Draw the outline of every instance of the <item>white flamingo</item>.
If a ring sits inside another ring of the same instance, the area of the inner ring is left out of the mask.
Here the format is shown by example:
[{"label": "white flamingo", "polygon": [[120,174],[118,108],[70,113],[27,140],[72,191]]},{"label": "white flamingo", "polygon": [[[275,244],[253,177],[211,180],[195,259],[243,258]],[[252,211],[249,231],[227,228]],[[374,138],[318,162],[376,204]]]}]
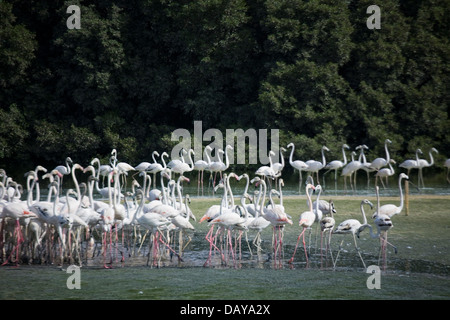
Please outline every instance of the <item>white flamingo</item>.
[{"label": "white flamingo", "polygon": [[324,174],[324,175],[330,171],[333,170],[335,171],[335,182],[337,179],[337,171],[342,168],[347,164],[347,159],[345,151],[345,149],[350,149],[350,148],[347,144],[343,144],[342,147],[343,161],[339,160],[334,160],[328,163],[324,168],[324,169],[328,169]]},{"label": "white flamingo", "polygon": [[423,168],[432,166],[433,164],[434,166],[434,159],[432,153],[432,152],[439,153],[437,149],[433,148],[431,148],[429,152],[430,160],[430,162],[429,162],[425,159],[419,159],[418,161],[419,179],[419,188],[420,186],[420,181],[422,184],[423,189],[425,187],[424,185],[423,172]]},{"label": "white flamingo", "polygon": [[377,170],[381,169],[380,168],[385,166],[389,164],[390,160],[390,154],[388,148],[388,143],[390,144],[393,142],[389,139],[386,139],[384,145],[386,156],[386,158],[381,158],[381,157],[374,159],[371,163],[370,168]]},{"label": "white flamingo", "polygon": [[[386,249],[387,243],[394,248],[395,253],[397,253],[397,248],[389,242],[387,240],[387,232],[394,226],[390,218],[387,214],[379,214],[380,210],[380,203],[379,188],[380,187],[376,186],[377,206],[376,215],[374,215],[374,222],[378,230],[377,234],[373,234],[372,227],[370,224],[364,224],[357,232],[358,238],[361,231],[362,232],[366,227],[369,228],[371,238],[375,238],[379,237],[381,246],[380,251],[380,255],[379,260],[383,256],[383,264],[384,270],[386,267]],[[383,236],[380,235],[383,234]]]},{"label": "white flamingo", "polygon": [[159,156],[159,154],[157,151],[153,151],[152,156],[154,162],[149,165],[146,170],[149,173],[153,174],[154,189],[155,187],[156,189],[156,174],[166,169],[167,165],[164,159],[164,156],[168,157],[168,154],[165,152],[162,153],[160,157],[161,161],[162,161],[162,165],[156,161],[155,156]]},{"label": "white flamingo", "polygon": [[421,149],[419,148],[417,148],[415,154],[416,158],[414,159],[408,159],[402,162],[402,163],[398,166],[407,170],[407,174],[409,177],[411,169],[418,169],[419,158],[419,154],[421,154],[423,153]]},{"label": "white flamingo", "polygon": [[203,195],[203,181],[204,171],[207,169],[211,162],[209,157],[207,153],[207,149],[205,147],[204,154],[208,160],[208,161],[202,160],[204,159],[197,160],[194,164],[194,170],[198,171],[198,178],[197,176],[198,184],[198,193],[199,195],[200,187],[201,185],[202,193],[202,197]]},{"label": "white flamingo", "polygon": [[299,171],[299,193],[300,191],[302,179],[302,171],[307,171],[305,170],[309,167],[308,166],[304,161],[298,160],[293,161],[293,156],[295,148],[295,147],[294,143],[289,143],[287,146],[287,148],[292,148],[290,155],[289,160],[290,165],[295,169]]},{"label": "white flamingo", "polygon": [[[362,165],[362,164],[359,160],[355,160],[354,157],[356,154],[353,150],[351,154],[352,160],[352,161],[347,164],[343,169],[340,175],[344,177],[344,186],[346,191],[347,189],[346,178],[348,177],[349,179],[352,190],[353,190],[352,179],[352,174],[356,174],[359,169],[361,169]],[[356,184],[355,187],[356,189]]]},{"label": "white flamingo", "polygon": [[373,218],[374,218],[379,214],[387,215],[387,216],[391,217],[395,215],[400,213],[403,209],[404,203],[404,198],[402,188],[402,179],[409,179],[409,177],[404,173],[399,174],[398,182],[400,197],[400,204],[401,205],[397,206],[393,204],[386,204],[378,208],[378,210],[373,214]]},{"label": "white flamingo", "polygon": [[325,156],[324,151],[329,151],[329,149],[325,146],[321,147],[322,162],[315,160],[310,160],[306,161],[306,165],[309,167],[304,171],[311,172],[313,176],[313,174],[316,173],[317,180],[319,183],[319,176],[318,172],[326,166],[326,160]]},{"label": "white flamingo", "polygon": [[63,176],[65,175],[69,175],[71,172],[71,168],[68,164],[72,165],[73,163],[72,159],[69,157],[68,156],[65,160],[65,166],[63,165],[56,166],[54,170],[58,170],[59,174],[60,172],[62,176],[61,179],[61,187],[62,189],[63,181]]},{"label": "white flamingo", "polygon": [[[367,267],[363,259],[357,244],[356,237],[355,236],[361,227],[367,225],[367,220],[364,209],[364,205],[366,204],[373,208],[373,204],[369,200],[365,199],[361,201],[360,207],[363,218],[363,223],[356,219],[348,219],[340,223],[337,227],[333,233],[336,234],[352,234],[354,241],[354,245],[357,252],[365,268]],[[339,254],[341,250],[344,239],[341,242],[340,247],[334,262],[334,266],[335,268],[338,258]]]},{"label": "white flamingo", "polygon": [[[384,188],[386,188],[387,185],[388,187],[388,179],[389,177],[394,175],[395,173],[395,171],[391,164],[396,164],[395,160],[391,159],[389,163],[389,168],[383,168],[378,171],[375,175],[376,179],[375,182],[375,186],[377,186],[377,182],[378,178],[379,178]],[[387,179],[386,180],[386,186],[384,185],[383,178]]]},{"label": "white flamingo", "polygon": [[170,166],[168,164],[168,166],[172,171],[173,172],[182,175],[186,172],[189,172],[193,170],[194,168],[194,164],[192,159],[192,155],[195,155],[195,153],[193,149],[189,149],[188,154],[190,164],[189,164],[185,162],[179,162],[174,164]]},{"label": "white flamingo", "polygon": [[307,266],[308,264],[308,256],[306,248],[305,235],[304,236],[306,229],[311,228],[311,227],[315,221],[316,217],[316,214],[315,214],[313,209],[311,197],[309,193],[309,189],[315,190],[315,188],[312,184],[308,183],[306,187],[306,195],[308,200],[309,210],[303,212],[300,216],[299,222],[299,226],[302,227],[302,231],[299,235],[297,241],[294,251],[293,255],[289,261],[289,264],[293,262],[300,239],[303,235],[303,243],[306,260]]},{"label": "white flamingo", "polygon": [[[366,149],[370,149],[366,146],[368,145],[363,144],[356,147],[355,150],[359,150],[360,148],[360,154],[358,158],[358,161],[362,162],[360,163],[362,164],[360,169],[361,169],[364,171],[366,171],[367,177],[367,187],[369,187],[370,181],[370,173],[377,171],[376,169],[371,168],[371,162],[367,162],[367,160],[364,151]],[[356,186],[356,174],[354,180]]]}]

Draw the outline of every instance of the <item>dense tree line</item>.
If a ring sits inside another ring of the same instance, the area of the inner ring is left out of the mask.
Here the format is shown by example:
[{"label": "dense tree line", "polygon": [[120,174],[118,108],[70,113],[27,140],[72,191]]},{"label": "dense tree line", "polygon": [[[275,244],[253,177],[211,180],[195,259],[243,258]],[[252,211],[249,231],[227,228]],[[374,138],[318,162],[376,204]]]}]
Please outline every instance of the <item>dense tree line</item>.
[{"label": "dense tree line", "polygon": [[[0,165],[11,170],[16,166],[29,168],[37,164],[61,164],[66,156],[84,163],[97,156],[105,161],[112,148],[117,148],[121,159],[133,164],[150,159],[152,150],[169,150],[173,144],[170,140],[171,132],[177,128],[193,129],[193,120],[203,120],[203,128],[257,128],[279,128],[281,145],[295,142],[297,159],[319,158],[321,145],[326,144],[331,150],[329,157],[341,158],[340,146],[344,143],[354,146],[364,143],[370,147],[369,157],[383,154],[383,140],[392,139],[391,149],[399,158],[412,157],[418,146],[426,152],[433,146],[441,152],[437,159],[443,159],[450,146],[449,98],[450,92],[449,36],[450,0],[381,0],[376,3],[381,8],[381,29],[368,29],[366,8],[374,1],[360,0],[201,0],[191,1],[153,0],[41,1],[5,0],[0,3]],[[81,7],[81,29],[67,29],[66,22],[69,16],[66,10],[70,4]]]}]

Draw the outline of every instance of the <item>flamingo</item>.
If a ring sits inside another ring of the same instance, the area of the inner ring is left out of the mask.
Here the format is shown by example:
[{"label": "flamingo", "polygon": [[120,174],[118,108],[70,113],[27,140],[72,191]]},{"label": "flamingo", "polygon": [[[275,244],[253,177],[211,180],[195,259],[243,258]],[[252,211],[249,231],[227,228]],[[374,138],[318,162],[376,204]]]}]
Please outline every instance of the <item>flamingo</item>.
[{"label": "flamingo", "polygon": [[[333,256],[331,250],[331,245],[330,247],[332,233],[335,226],[335,221],[333,211],[331,211],[331,216],[327,216],[323,217],[320,221],[321,235],[321,260],[322,258],[323,238],[324,234],[328,232],[328,240],[326,243],[326,257],[328,252],[328,248],[330,248],[330,251],[332,260],[333,260]],[[331,202],[330,205],[331,207]]]},{"label": "flamingo", "polygon": [[202,194],[203,197],[203,175],[205,170],[207,169],[211,162],[209,157],[206,151],[208,150],[205,147],[204,154],[208,160],[208,162],[202,159],[198,160],[194,163],[194,170],[197,170],[198,172],[198,193],[199,195],[200,186],[201,184]]},{"label": "flamingo", "polygon": [[[260,203],[261,196],[262,190],[262,184],[260,184],[260,190],[258,193],[258,200],[254,203],[254,207],[255,215],[253,219],[249,219],[250,222],[247,225],[248,229],[250,230],[254,230],[258,231],[253,241],[253,243],[257,248],[259,250],[261,249],[260,245],[261,241],[261,232],[267,227],[271,224],[270,221],[265,218],[264,219],[264,214],[263,210],[264,206],[262,202]],[[252,184],[254,183],[253,178],[251,182]],[[247,206],[247,210],[248,212],[248,208]]]},{"label": "flamingo", "polygon": [[[220,208],[220,214],[209,223],[210,226],[217,224],[227,231],[227,241],[231,251],[232,255],[233,261],[235,261],[235,257],[233,248],[231,240],[232,237],[231,232],[233,229],[237,227],[245,229],[245,224],[247,216],[245,218],[241,218],[239,214],[236,213],[234,209],[229,209],[223,212],[223,205]],[[227,181],[229,181],[229,177],[232,175],[229,175]]]},{"label": "flamingo", "polygon": [[308,255],[307,253],[305,239],[304,234],[306,229],[311,228],[311,227],[315,221],[316,217],[316,215],[313,210],[311,197],[309,193],[309,189],[315,190],[315,188],[312,184],[308,183],[306,186],[306,195],[308,200],[309,210],[302,213],[301,213],[299,221],[299,226],[302,227],[302,231],[299,235],[297,241],[294,251],[293,255],[289,261],[289,263],[293,263],[297,248],[301,237],[303,236],[303,243],[306,260],[307,266],[308,264]]},{"label": "flamingo", "polygon": [[335,182],[337,179],[337,171],[342,168],[347,164],[347,159],[345,151],[345,149],[350,149],[350,148],[347,144],[343,144],[342,147],[343,161],[338,160],[334,160],[328,163],[324,168],[324,169],[328,169],[324,174],[324,175],[330,171],[333,170],[335,171]]},{"label": "flamingo", "polygon": [[259,167],[255,173],[257,175],[264,176],[262,177],[267,178],[274,179],[276,174],[274,169],[273,167],[272,156],[275,156],[275,153],[271,150],[269,153],[269,161],[270,165],[268,166],[263,166]]},{"label": "flamingo", "polygon": [[69,157],[68,156],[65,160],[65,167],[64,165],[60,165],[54,168],[54,170],[56,170],[62,175],[63,175],[61,178],[61,187],[62,189],[63,181],[63,177],[65,175],[69,175],[71,172],[71,168],[68,164],[72,165],[73,163],[72,159]]},{"label": "flamingo", "polygon": [[[362,168],[362,163],[358,160],[354,160],[354,157],[356,154],[353,150],[351,154],[352,160],[352,161],[347,164],[343,169],[340,175],[344,177],[344,180],[345,190],[347,190],[346,179],[348,176],[349,178],[350,184],[353,191],[352,180],[351,181],[352,174],[356,174],[357,171]],[[355,180],[356,182],[356,177]],[[355,187],[356,189],[356,184]]]},{"label": "flamingo", "polygon": [[[213,189],[215,185],[215,181],[217,172],[221,173],[220,174],[221,180],[222,178],[222,173],[228,169],[229,167],[229,161],[228,150],[233,150],[233,148],[231,145],[227,145],[224,152],[221,148],[218,151],[219,157],[219,161],[212,161],[209,169],[210,171],[215,173],[213,184]],[[223,161],[220,157],[221,153],[225,155],[225,164]],[[211,147],[210,150],[212,150]]]},{"label": "flamingo", "polygon": [[419,157],[419,153],[421,154],[423,153],[421,149],[419,148],[415,151],[416,159],[408,159],[402,162],[399,166],[399,167],[404,168],[407,170],[407,174],[409,177],[411,169],[418,169]]},{"label": "flamingo", "polygon": [[[383,255],[383,265],[385,270],[386,264],[386,246],[387,244],[391,245],[394,249],[395,253],[397,253],[397,248],[389,242],[387,240],[387,233],[393,226],[392,222],[390,218],[387,214],[379,214],[380,210],[380,203],[379,188],[380,187],[376,186],[377,206],[376,215],[374,215],[374,222],[378,230],[377,234],[373,234],[372,227],[370,224],[364,224],[357,232],[357,236],[367,227],[369,228],[370,234],[373,239],[379,237],[381,245],[380,252],[380,259]],[[383,236],[380,234],[383,233]]]},{"label": "flamingo", "polygon": [[154,162],[149,165],[146,170],[148,172],[152,174],[153,174],[154,188],[156,188],[156,174],[166,169],[167,167],[166,163],[164,159],[164,156],[168,157],[168,154],[165,152],[162,153],[160,157],[161,160],[163,164],[162,165],[156,161],[155,156],[159,156],[159,154],[157,151],[153,151],[152,156]]},{"label": "flamingo", "polygon": [[[151,212],[143,213],[142,210],[145,198],[142,190],[138,189],[137,192],[141,196],[141,200],[137,210],[134,216],[133,223],[136,223],[141,226],[152,232],[154,245],[154,252],[156,252],[157,245],[158,241],[162,243],[178,256],[179,260],[182,261],[181,257],[162,239],[161,232],[161,228],[168,226],[171,222],[168,218],[161,215],[155,212]],[[150,258],[150,252],[149,255]]]},{"label": "flamingo", "polygon": [[281,163],[277,162],[272,164],[272,167],[275,173],[275,175],[281,175],[281,173],[284,168],[285,164],[283,152],[284,152],[287,150],[283,147],[281,147],[280,150]]},{"label": "flamingo", "polygon": [[[112,169],[111,165],[107,164],[103,165],[101,165],[100,161],[98,158],[94,158],[91,162],[91,163],[89,164],[93,166],[96,162],[98,165],[98,170],[97,179],[99,179],[100,174],[102,177],[102,186],[104,186],[104,178],[106,178],[111,171]],[[96,189],[99,190],[98,181],[96,184]],[[106,198],[107,196],[107,192],[105,196]]]},{"label": "flamingo", "polygon": [[311,172],[312,174],[316,173],[317,179],[318,182],[319,180],[319,176],[318,172],[326,166],[326,161],[324,151],[331,151],[325,146],[324,145],[321,149],[322,158],[322,162],[314,160],[310,160],[306,161],[306,164],[308,167],[305,171]]},{"label": "flamingo", "polygon": [[293,161],[293,155],[295,148],[295,147],[294,143],[289,143],[287,146],[287,148],[292,148],[289,159],[289,162],[291,166],[299,171],[299,192],[300,192],[302,177],[302,171],[307,171],[305,170],[309,167],[308,166],[304,161],[298,160]]},{"label": "flamingo", "polygon": [[[180,231],[180,255],[182,255],[183,247],[181,243],[182,235],[185,230],[195,231],[195,227],[193,226],[189,220],[189,212],[190,210],[188,206],[189,198],[190,200],[189,195],[185,195],[185,208],[182,212],[180,210],[180,214],[172,218],[171,221]],[[191,240],[190,236],[188,243],[184,246],[187,246]],[[184,211],[185,212],[185,216],[181,215],[183,211]]]},{"label": "flamingo", "polygon": [[388,185],[388,179],[389,177],[394,175],[395,173],[395,171],[392,166],[392,162],[394,164],[396,163],[395,160],[391,159],[389,163],[389,168],[383,168],[378,171],[375,175],[376,178],[375,185],[377,185],[377,181],[379,177],[381,182],[384,188],[386,188],[383,182],[383,177],[387,178],[386,179],[386,185]]},{"label": "flamingo", "polygon": [[19,260],[19,253],[20,245],[24,242],[24,238],[21,227],[21,222],[28,217],[38,217],[31,209],[32,203],[32,192],[37,180],[36,180],[34,172],[31,172],[27,177],[27,186],[31,180],[32,182],[31,187],[28,191],[27,201],[10,202],[4,206],[1,214],[2,226],[2,232],[7,218],[11,218],[15,223],[14,234],[13,234],[15,245],[11,251],[9,258],[1,265],[6,265],[11,258],[15,248],[16,254],[16,266],[18,266]]},{"label": "flamingo", "polygon": [[193,149],[190,149],[188,153],[190,164],[189,164],[185,162],[179,162],[168,166],[172,171],[173,172],[178,173],[182,176],[185,172],[189,172],[193,170],[194,168],[194,164],[192,160],[192,155],[195,155],[195,153]]},{"label": "flamingo", "polygon": [[401,205],[397,206],[393,204],[386,204],[380,207],[378,207],[378,210],[373,214],[373,218],[380,214],[386,215],[390,217],[400,213],[403,209],[404,203],[404,198],[402,188],[402,179],[407,179],[408,181],[409,177],[404,173],[401,173],[399,176],[398,181],[400,197],[400,204]]},{"label": "flamingo", "polygon": [[136,165],[133,169],[139,172],[142,172],[146,170],[151,164],[150,162],[144,161],[142,162],[140,162],[137,166]]},{"label": "flamingo", "polygon": [[425,159],[419,159],[418,161],[419,179],[419,188],[420,186],[420,181],[422,182],[422,186],[423,188],[425,187],[424,185],[423,174],[422,169],[425,167],[429,167],[433,165],[434,165],[434,159],[432,153],[432,152],[439,153],[437,149],[433,148],[431,148],[429,152],[430,160],[430,162],[429,162]]},{"label": "flamingo", "polygon": [[[378,170],[371,168],[371,162],[367,162],[366,155],[365,157],[364,149],[370,149],[364,144],[356,147],[355,150],[361,149],[360,154],[358,160],[359,161],[361,162],[361,169],[365,171],[366,171],[367,177],[367,187],[369,187],[370,181],[370,173]],[[356,174],[354,180],[356,186]],[[362,163],[361,161],[362,159]]]},{"label": "flamingo", "polygon": [[[357,243],[355,235],[361,227],[367,225],[367,220],[364,209],[364,205],[366,204],[373,208],[373,204],[369,200],[365,199],[361,201],[360,207],[363,218],[363,223],[355,219],[348,219],[340,223],[334,231],[333,233],[338,234],[347,234],[351,233],[353,237],[354,241],[354,245],[357,252],[365,268],[366,266],[359,249]],[[334,266],[335,268],[338,258],[339,254],[341,250],[342,244],[344,240],[342,240],[339,251],[338,252],[336,258],[334,262]]]},{"label": "flamingo", "polygon": [[378,158],[374,159],[371,163],[370,168],[377,170],[381,169],[380,168],[385,166],[389,164],[390,160],[390,156],[387,144],[390,143],[388,144],[392,143],[392,141],[386,138],[384,146],[386,154],[386,158]]},{"label": "flamingo", "polygon": [[113,196],[112,192],[111,181],[116,171],[112,170],[109,174],[108,179],[108,189],[109,205],[100,211],[103,230],[103,239],[102,243],[103,249],[104,265],[103,265],[105,269],[111,268],[106,264],[107,246],[107,237],[108,231],[110,234],[110,244],[109,242],[110,248],[111,262],[112,264],[112,226],[114,222],[115,215],[115,211],[113,205]]},{"label": "flamingo", "polygon": [[[200,223],[206,220],[209,222],[213,221],[216,218],[220,216],[223,212],[234,211],[230,208],[228,208],[227,197],[227,191],[224,187],[224,193],[222,197],[221,204],[219,205],[212,205],[205,213],[198,223]],[[213,233],[215,224],[212,224],[208,232],[204,238],[209,242],[210,246],[209,254],[207,259],[204,264],[205,267],[211,261],[212,251],[213,248],[221,253],[222,257],[222,261],[224,261],[224,255],[214,243],[214,238]],[[225,186],[221,183],[215,188],[223,187]],[[227,174],[224,174],[224,179],[227,179]]]}]

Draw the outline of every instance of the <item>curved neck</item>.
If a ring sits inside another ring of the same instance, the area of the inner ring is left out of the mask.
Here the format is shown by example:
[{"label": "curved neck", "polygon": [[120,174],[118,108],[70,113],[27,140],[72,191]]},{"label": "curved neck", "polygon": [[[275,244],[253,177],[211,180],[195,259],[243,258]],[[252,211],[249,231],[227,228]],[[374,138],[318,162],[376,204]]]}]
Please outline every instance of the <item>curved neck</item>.
[{"label": "curved neck", "polygon": [[416,150],[416,163],[418,166],[419,162],[419,150]]},{"label": "curved neck", "polygon": [[322,190],[320,187],[319,190],[316,200],[316,211],[319,211],[319,205],[320,195]]},{"label": "curved neck", "polygon": [[185,198],[185,204],[186,218],[185,216],[186,221],[189,221],[189,213],[188,200],[189,200],[187,196]]},{"label": "curved neck", "polygon": [[81,194],[78,182],[76,176],[75,172],[77,167],[75,164],[72,167],[72,173],[71,171],[73,181],[75,185],[77,195],[78,199],[81,199]]},{"label": "curved neck", "polygon": [[366,225],[367,223],[367,219],[365,213],[364,207],[364,203],[362,202],[360,207],[361,209],[362,214],[363,218],[363,223],[361,224]]},{"label": "curved neck", "polygon": [[56,216],[58,215],[57,209],[59,202],[59,187],[57,188],[53,186],[51,187],[54,188],[55,195],[53,203],[53,215]]},{"label": "curved neck", "polygon": [[309,186],[307,189],[306,187],[306,193],[307,199],[309,206],[310,211],[311,211],[312,213],[313,209],[312,203],[311,196],[309,193],[309,188],[310,190]]},{"label": "curved neck", "polygon": [[164,178],[163,174],[164,170],[160,172],[160,180],[163,197],[163,203],[167,204],[167,198],[166,189],[164,185]]},{"label": "curved neck", "polygon": [[326,162],[324,151],[325,151],[323,147],[321,151],[322,155],[322,163],[325,168]]},{"label": "curved neck", "polygon": [[108,190],[109,202],[109,206],[111,207],[113,203],[112,196],[111,180],[113,176],[114,172],[115,171],[111,171],[110,175],[109,173],[108,176]]},{"label": "curved neck", "polygon": [[249,183],[250,181],[248,176],[245,176],[246,180],[247,180],[246,185],[244,190],[243,195],[246,195],[248,191],[249,185]]},{"label": "curved neck", "polygon": [[434,159],[432,154],[432,150],[429,151],[430,161],[430,165],[431,167],[434,163]]},{"label": "curved neck", "polygon": [[150,175],[146,174],[145,175],[145,181],[147,181],[147,185],[146,190],[144,187],[144,195],[145,197],[149,197],[150,189],[151,189],[152,179]]},{"label": "curved neck", "polygon": [[90,204],[90,208],[93,209],[94,209],[93,191],[94,182],[96,181],[91,181],[89,182],[88,183],[88,193]]},{"label": "curved neck", "polygon": [[386,156],[386,160],[389,164],[390,160],[390,155],[389,153],[387,143],[389,142],[385,142],[385,148]]},{"label": "curved neck", "polygon": [[403,209],[404,201],[402,189],[402,185],[401,180],[402,182],[402,177],[400,177],[399,180],[399,184],[400,200],[400,212]]},{"label": "curved neck", "polygon": [[165,170],[167,167],[164,157],[166,154],[163,153],[161,156],[161,160],[163,164],[163,169]]},{"label": "curved neck", "polygon": [[189,151],[189,155],[188,155],[190,163],[189,166],[191,170],[191,172],[194,168],[194,163],[192,159],[192,153],[194,152],[191,148]]},{"label": "curved neck", "polygon": [[262,184],[263,192],[260,208],[260,214],[263,218],[264,216],[264,211],[263,213],[264,204],[266,196],[267,187],[265,182],[266,181],[262,180],[259,182]]},{"label": "curved neck", "polygon": [[228,169],[229,165],[228,150],[228,148],[225,148],[225,163],[226,167],[225,170]]},{"label": "curved neck", "polygon": [[344,146],[343,145],[342,149],[343,158],[344,162],[343,161],[344,167],[347,163],[347,159]]},{"label": "curved neck", "polygon": [[270,190],[269,195],[269,202],[273,210],[274,207],[274,204],[272,196],[273,192],[271,192],[275,190],[272,190],[274,189]]},{"label": "curved neck", "polygon": [[292,165],[293,161],[293,155],[295,148],[294,144],[293,146],[292,144],[292,148],[289,159],[290,164]]},{"label": "curved neck", "polygon": [[133,217],[132,222],[133,222],[137,219],[139,219],[142,215],[142,211],[144,204],[145,196],[143,192],[142,191],[138,192],[141,194],[141,199],[139,203],[138,207],[135,212]]},{"label": "curved neck", "polygon": [[283,184],[281,179],[280,178],[279,185],[279,191],[280,205],[283,206],[283,199],[282,188],[282,184]]},{"label": "curved neck", "polygon": [[392,176],[395,172],[394,169],[392,165],[392,162],[389,162],[389,166],[391,171]]},{"label": "curved neck", "polygon": [[157,151],[154,151],[152,154],[152,158],[155,164],[157,164],[157,162],[155,158],[155,155],[158,154]]},{"label": "curved neck", "polygon": [[373,231],[373,227],[369,224],[364,224],[366,225],[364,226],[369,228],[370,236],[373,238],[378,238],[380,235],[380,230],[379,228],[377,234],[374,234]]},{"label": "curved neck", "polygon": [[180,185],[182,176],[181,175],[178,179],[178,180],[176,184],[176,190],[179,198],[180,204],[180,209],[183,204],[182,196],[181,187]]},{"label": "curved neck", "polygon": [[246,194],[244,193],[241,198],[241,205],[244,211],[245,215],[244,221],[241,223],[243,223],[247,222],[248,218],[248,211],[245,203],[246,201]]},{"label": "curved neck", "polygon": [[29,208],[32,205],[33,201],[33,190],[35,186],[36,182],[36,181],[32,175],[29,175],[27,179],[27,186],[29,185],[29,181],[33,180],[32,181],[30,188],[28,189],[27,200],[27,204]]},{"label": "curved neck", "polygon": [[227,189],[225,193],[228,191],[230,196],[231,206],[231,208],[234,208],[234,199],[230,184],[230,179],[231,175],[228,175],[226,182],[226,189]]},{"label": "curved neck", "polygon": [[207,147],[206,149],[205,147],[204,154],[206,157],[208,165],[212,164],[211,163],[211,159],[207,151]]}]

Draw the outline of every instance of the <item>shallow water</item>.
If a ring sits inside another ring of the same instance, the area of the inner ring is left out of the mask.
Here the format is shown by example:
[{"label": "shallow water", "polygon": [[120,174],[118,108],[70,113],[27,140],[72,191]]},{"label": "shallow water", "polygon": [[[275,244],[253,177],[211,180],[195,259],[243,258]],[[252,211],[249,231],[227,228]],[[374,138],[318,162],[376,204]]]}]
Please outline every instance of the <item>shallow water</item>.
[{"label": "shallow water", "polygon": [[[99,241],[94,251],[94,258],[82,259],[82,288],[80,292],[67,289],[66,282],[68,275],[65,270],[70,262],[66,261],[62,267],[56,264],[10,266],[0,267],[0,298],[9,299],[448,299],[450,295],[450,265],[446,259],[433,259],[439,254],[450,256],[450,250],[446,244],[449,239],[443,232],[434,240],[420,241],[426,235],[417,235],[415,229],[407,230],[410,220],[399,219],[393,238],[399,249],[398,255],[389,249],[385,269],[379,258],[379,247],[373,239],[364,236],[358,243],[366,266],[379,265],[382,270],[382,291],[369,290],[366,285],[368,275],[354,247],[351,236],[346,237],[336,263],[320,254],[320,239],[315,243],[314,232],[309,253],[309,264],[306,263],[301,241],[293,264],[289,264],[299,232],[298,227],[290,226],[286,230],[281,258],[275,259],[272,247],[272,230],[265,230],[259,256],[251,242],[255,234],[250,232],[248,236],[253,256],[250,252],[244,237],[235,261],[231,255],[227,255],[227,262],[223,262],[218,253],[214,253],[210,264],[204,268],[209,252],[209,245],[205,238],[207,227],[197,223],[195,232],[191,233],[192,240],[183,251],[183,262],[179,261],[176,256],[165,250],[165,255],[159,260],[149,259],[148,238],[137,256],[133,256],[130,247],[124,248],[119,243],[118,251],[114,251],[112,269],[103,269],[104,260]],[[361,196],[374,196],[373,179],[367,188],[365,176],[357,177],[361,181],[354,192],[344,191],[341,182],[334,186],[334,181],[325,181],[323,194],[345,196],[351,199]],[[433,179],[425,180],[427,187],[420,190],[410,187],[410,194],[423,195],[450,195],[450,187],[442,181],[441,175]],[[298,176],[294,175],[287,181],[283,190],[285,195],[298,195]],[[381,188],[382,196],[398,197],[398,185],[391,179],[388,189]],[[184,193],[189,193],[196,202],[197,185],[195,180],[184,186]],[[339,248],[340,239],[333,238],[331,250],[334,258]],[[237,197],[243,190],[243,183],[233,182],[232,187]],[[213,196],[207,195],[199,198],[220,200],[221,192]],[[439,222],[450,226],[449,219]],[[178,247],[172,242],[173,247],[178,253]],[[123,252],[124,262],[119,261]],[[430,249],[430,242],[435,244]],[[410,240],[416,241],[413,245]]]}]

